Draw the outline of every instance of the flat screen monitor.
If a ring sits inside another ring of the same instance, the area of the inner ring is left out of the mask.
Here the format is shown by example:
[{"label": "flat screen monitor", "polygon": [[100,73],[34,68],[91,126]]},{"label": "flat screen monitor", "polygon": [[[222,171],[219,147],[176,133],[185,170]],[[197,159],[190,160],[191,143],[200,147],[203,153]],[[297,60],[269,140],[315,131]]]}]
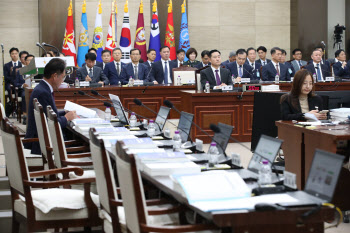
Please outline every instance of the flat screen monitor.
[{"label": "flat screen monitor", "polygon": [[109,94],[109,96],[113,104],[113,106],[115,109],[117,116],[122,124],[128,125],[129,123],[128,118],[126,116],[124,109],[120,100],[118,96],[117,95]]},{"label": "flat screen monitor", "polygon": [[193,120],[194,116],[195,115],[185,112],[182,111],[180,115],[179,123],[178,125],[178,129],[180,132],[181,139],[183,143],[187,141],[189,137]]}]

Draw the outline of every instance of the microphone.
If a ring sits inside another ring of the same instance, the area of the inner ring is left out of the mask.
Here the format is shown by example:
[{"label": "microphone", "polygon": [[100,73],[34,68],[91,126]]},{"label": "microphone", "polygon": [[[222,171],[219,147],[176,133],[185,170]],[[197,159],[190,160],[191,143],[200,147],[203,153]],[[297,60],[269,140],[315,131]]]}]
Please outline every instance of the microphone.
[{"label": "microphone", "polygon": [[44,47],[38,42],[37,41],[36,46],[37,46],[44,50],[47,56],[47,54],[48,54]]},{"label": "microphone", "polygon": [[4,53],[4,46],[2,42],[1,45],[2,53]]},{"label": "microphone", "polygon": [[[151,65],[151,68],[149,72],[148,73],[148,74],[145,79],[146,81],[148,79],[153,67]],[[149,85],[147,85],[142,92],[144,94]],[[147,62],[148,62],[148,61],[147,60]]]},{"label": "microphone", "polygon": [[92,90],[89,91],[94,95],[97,95],[109,101],[111,100],[106,97],[102,95],[97,91],[92,89]]},{"label": "microphone", "polygon": [[104,105],[104,106],[109,107],[113,106],[109,103],[101,100],[93,96],[89,95],[85,92],[81,91],[78,91],[79,94],[83,96],[85,95],[90,97],[91,98],[95,99],[105,104]]},{"label": "microphone", "polygon": [[42,45],[45,46],[50,47],[55,49],[58,54],[60,53],[57,47],[54,46],[46,43],[44,42],[42,42]]},{"label": "microphone", "polygon": [[321,43],[325,48],[326,46],[326,45],[324,41],[321,41]]}]

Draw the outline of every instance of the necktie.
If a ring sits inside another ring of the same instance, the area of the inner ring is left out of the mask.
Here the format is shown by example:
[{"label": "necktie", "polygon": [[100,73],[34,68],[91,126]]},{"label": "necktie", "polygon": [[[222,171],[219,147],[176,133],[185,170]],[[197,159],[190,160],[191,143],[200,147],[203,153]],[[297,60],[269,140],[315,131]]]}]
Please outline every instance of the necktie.
[{"label": "necktie", "polygon": [[254,70],[254,63],[251,63],[251,66]]},{"label": "necktie", "polygon": [[116,63],[117,67],[117,73],[119,76],[120,72],[119,63],[118,62]]},{"label": "necktie", "polygon": [[15,68],[17,64],[17,63],[15,61],[14,66]]},{"label": "necktie", "polygon": [[218,73],[219,71],[220,70],[215,70],[216,82],[217,85],[220,85],[221,83],[221,81]]},{"label": "necktie", "polygon": [[88,74],[91,79],[93,77],[92,68],[89,69],[89,74]]},{"label": "necktie", "polygon": [[136,80],[140,79],[138,77],[138,66],[136,65],[133,67],[135,68],[134,71],[134,79]]},{"label": "necktie", "polygon": [[301,61],[299,59],[299,65],[301,69],[302,66]]},{"label": "necktie", "polygon": [[276,70],[278,75],[280,76],[279,67],[278,69],[278,64],[276,64]]},{"label": "necktie", "polygon": [[164,62],[164,83],[167,84],[168,84],[168,73],[167,62]]},{"label": "necktie", "polygon": [[265,66],[265,60],[263,63],[263,66]]},{"label": "necktie", "polygon": [[242,77],[242,66],[239,66],[239,77]]},{"label": "necktie", "polygon": [[322,81],[322,79],[320,67],[318,62],[316,69],[317,67],[317,79],[318,81]]}]

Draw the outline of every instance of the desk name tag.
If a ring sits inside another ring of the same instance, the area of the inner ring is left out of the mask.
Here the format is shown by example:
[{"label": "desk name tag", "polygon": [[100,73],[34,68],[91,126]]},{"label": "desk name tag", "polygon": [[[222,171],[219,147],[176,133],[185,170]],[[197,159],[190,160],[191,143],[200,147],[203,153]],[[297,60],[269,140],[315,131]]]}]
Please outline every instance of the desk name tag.
[{"label": "desk name tag", "polygon": [[80,81],[80,87],[89,87],[90,86],[90,82],[88,81]]},{"label": "desk name tag", "polygon": [[336,81],[335,80],[335,78],[333,77],[326,77],[325,81],[328,82]]},{"label": "desk name tag", "polygon": [[250,78],[241,78],[241,83],[250,83]]},{"label": "desk name tag", "polygon": [[260,84],[252,84],[248,85],[243,85],[243,92],[258,92],[262,90],[261,88],[262,88]]},{"label": "desk name tag", "polygon": [[233,86],[231,85],[227,85],[229,86],[222,86],[222,91],[232,91],[233,90]]},{"label": "desk name tag", "polygon": [[143,80],[134,80],[134,85],[139,86],[144,84]]},{"label": "desk name tag", "polygon": [[232,164],[236,166],[241,167],[241,162],[240,155],[235,153],[232,153],[231,156],[232,160]]},{"label": "desk name tag", "polygon": [[284,171],[284,185],[288,187],[293,189],[297,189],[296,180],[296,174],[286,171]]}]

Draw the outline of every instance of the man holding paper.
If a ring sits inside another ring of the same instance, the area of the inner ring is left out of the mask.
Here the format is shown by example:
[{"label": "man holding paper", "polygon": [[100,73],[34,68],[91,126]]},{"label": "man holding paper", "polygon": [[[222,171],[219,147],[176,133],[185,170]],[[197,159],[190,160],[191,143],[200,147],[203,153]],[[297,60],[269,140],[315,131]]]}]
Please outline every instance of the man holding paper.
[{"label": "man holding paper", "polygon": [[[37,98],[39,102],[42,106],[45,114],[48,105],[50,105],[54,111],[58,116],[58,120],[60,124],[62,129],[66,127],[68,121],[74,120],[77,116],[75,111],[70,111],[66,113],[65,111],[58,112],[55,104],[54,97],[54,89],[58,89],[58,88],[64,80],[66,73],[65,74],[66,66],[65,62],[61,59],[57,58],[52,58],[49,62],[45,67],[44,72],[44,78],[40,82],[34,89],[31,95],[29,103],[28,112],[28,126],[25,138],[37,138],[38,136],[37,130],[35,122],[34,113],[33,99]],[[40,146],[38,142],[34,142],[32,143],[27,143],[23,146],[27,149],[31,149],[31,154],[41,154]]]}]

